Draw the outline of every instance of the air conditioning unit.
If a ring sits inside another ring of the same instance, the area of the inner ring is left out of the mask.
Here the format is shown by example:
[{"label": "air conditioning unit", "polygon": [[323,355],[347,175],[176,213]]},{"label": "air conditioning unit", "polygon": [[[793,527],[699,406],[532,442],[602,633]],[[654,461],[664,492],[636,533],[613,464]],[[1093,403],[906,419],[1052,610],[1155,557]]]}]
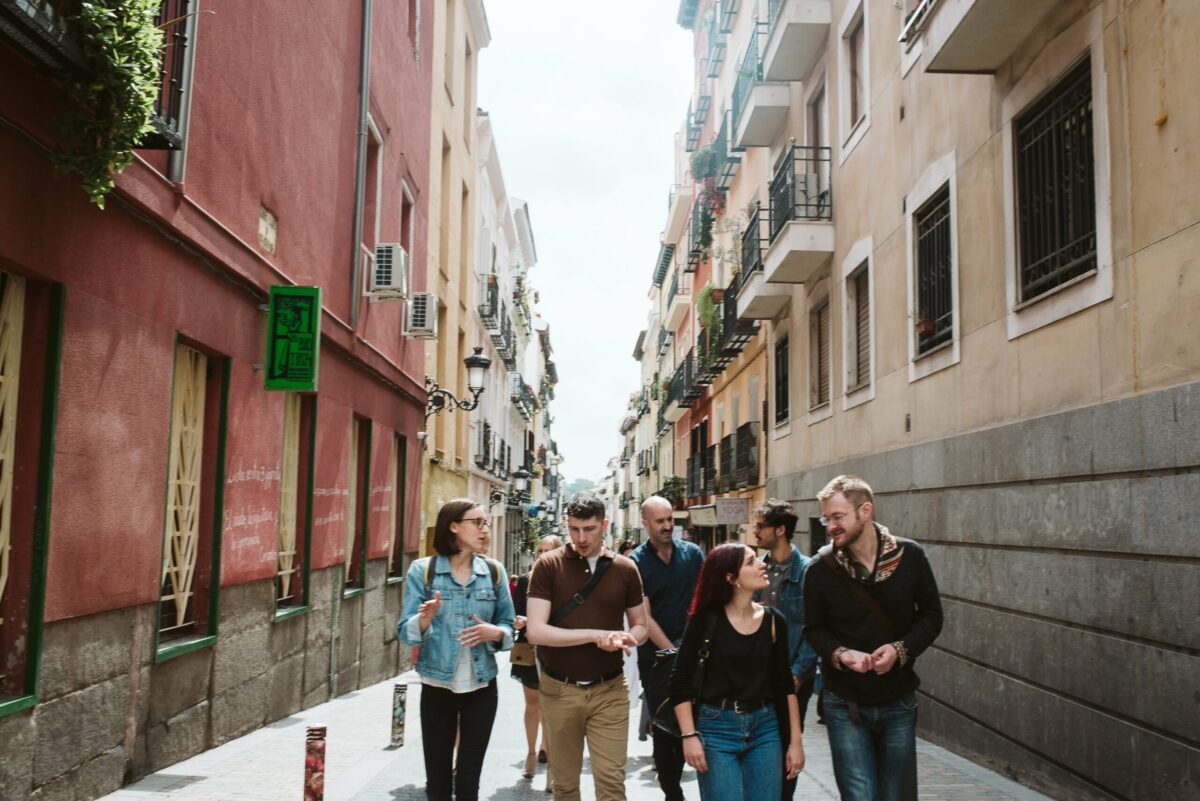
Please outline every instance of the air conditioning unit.
[{"label": "air conditioning unit", "polygon": [[405,335],[414,339],[436,339],[438,335],[437,327],[438,313],[438,298],[434,293],[426,292],[416,292],[411,294],[406,306],[405,321]]},{"label": "air conditioning unit", "polygon": [[368,295],[379,300],[401,300],[408,296],[409,284],[409,255],[402,245],[395,243],[383,243],[375,246],[374,261],[369,273],[369,288]]}]

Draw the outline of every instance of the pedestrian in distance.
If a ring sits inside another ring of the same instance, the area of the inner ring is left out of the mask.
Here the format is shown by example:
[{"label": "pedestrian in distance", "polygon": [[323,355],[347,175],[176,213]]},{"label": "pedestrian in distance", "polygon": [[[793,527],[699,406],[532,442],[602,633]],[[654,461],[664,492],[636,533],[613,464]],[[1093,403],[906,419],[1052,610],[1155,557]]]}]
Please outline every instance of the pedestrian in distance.
[{"label": "pedestrian in distance", "polygon": [[686,762],[698,771],[701,801],[744,801],[780,798],[784,779],[795,779],[805,762],[795,688],[788,660],[788,623],[780,613],[753,600],[754,593],[768,586],[767,568],[749,545],[728,543],[713,548],[705,559],[692,604],[691,615],[671,675],[671,700],[678,723]]},{"label": "pedestrian in distance", "polygon": [[[525,705],[524,720],[528,750],[522,773],[525,778],[533,778],[538,763],[548,762],[549,746],[542,720],[539,690],[539,679],[536,665],[515,665],[511,665],[511,676],[523,685]],[[531,571],[518,578],[514,598],[516,642],[526,641],[527,599]],[[562,539],[554,534],[541,538],[538,542],[535,561],[550,552],[562,546]],[[542,748],[536,748],[539,724],[542,724],[543,732]]]},{"label": "pedestrian in distance", "polygon": [[607,522],[603,500],[592,492],[581,492],[572,497],[566,507],[569,542],[562,548],[545,555],[535,563],[529,589],[527,626],[529,641],[537,646],[541,662],[540,692],[546,728],[553,750],[549,773],[556,801],[579,801],[584,740],[589,751],[597,801],[623,801],[630,703],[622,665],[624,655],[646,639],[642,586],[636,566],[626,557],[612,554],[603,544]]},{"label": "pedestrian in distance", "polygon": [[917,711],[915,659],[935,641],[942,628],[943,614],[934,573],[920,545],[895,535],[874,520],[873,491],[863,479],[848,474],[834,478],[817,494],[830,543],[819,551],[804,577],[805,635],[822,660],[824,711],[836,781],[843,801],[916,801],[918,784],[915,739]]},{"label": "pedestrian in distance", "polygon": [[[669,660],[663,660],[656,672],[656,652],[675,649],[682,639],[688,620],[689,609],[705,556],[697,545],[673,536],[674,527],[673,506],[667,499],[656,495],[646,499],[640,508],[648,539],[630,554],[640,573],[644,589],[649,640],[638,649],[638,665],[644,696],[652,714],[669,698]],[[654,762],[659,784],[667,801],[684,801],[681,783],[684,761],[682,742],[672,734],[651,726]]]},{"label": "pedestrian in distance", "polygon": [[[818,657],[803,636],[804,616],[803,579],[811,561],[792,543],[798,518],[788,503],[775,499],[769,499],[754,509],[755,522],[753,531],[757,547],[766,551],[762,558],[767,570],[769,586],[755,594],[755,600],[767,604],[782,614],[787,623],[789,665],[796,692],[802,732],[809,700],[813,693],[817,670]],[[797,783],[794,777],[784,782],[781,801],[792,801]]]},{"label": "pedestrian in distance", "polygon": [[498,706],[496,652],[512,648],[514,613],[505,568],[486,556],[490,540],[487,511],[470,499],[455,499],[443,504],[437,516],[433,544],[436,555],[413,561],[406,575],[403,610],[396,630],[402,643],[420,646],[416,667],[422,683],[420,710],[427,797],[432,801],[478,801],[481,768]]}]

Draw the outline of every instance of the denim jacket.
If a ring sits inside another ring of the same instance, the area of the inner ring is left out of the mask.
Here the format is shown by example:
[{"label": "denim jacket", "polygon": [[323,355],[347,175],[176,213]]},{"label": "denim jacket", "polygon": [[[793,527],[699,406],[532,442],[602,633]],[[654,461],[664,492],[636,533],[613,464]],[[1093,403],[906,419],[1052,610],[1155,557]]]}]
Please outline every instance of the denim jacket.
[{"label": "denim jacket", "polygon": [[779,609],[787,623],[791,669],[793,675],[803,680],[815,675],[819,657],[803,636],[804,619],[803,578],[811,560],[799,551],[796,546],[792,545],[792,560],[790,574],[785,578],[779,594]]},{"label": "denim jacket", "polygon": [[[505,569],[499,565],[499,584],[494,583],[487,560],[476,554],[473,559],[473,575],[465,588],[453,579],[448,557],[439,555],[413,561],[409,569],[405,581],[403,609],[397,628],[398,637],[404,644],[420,646],[416,669],[420,675],[443,681],[452,680],[460,657],[459,632],[475,624],[473,616],[504,629],[504,636],[500,642],[487,642],[473,647],[471,657],[475,678],[481,682],[488,682],[497,675],[496,652],[511,649],[513,640],[514,610]],[[436,616],[423,635],[418,623],[418,607],[431,596],[440,591],[442,600]],[[436,560],[429,587],[424,582],[429,558]]]}]

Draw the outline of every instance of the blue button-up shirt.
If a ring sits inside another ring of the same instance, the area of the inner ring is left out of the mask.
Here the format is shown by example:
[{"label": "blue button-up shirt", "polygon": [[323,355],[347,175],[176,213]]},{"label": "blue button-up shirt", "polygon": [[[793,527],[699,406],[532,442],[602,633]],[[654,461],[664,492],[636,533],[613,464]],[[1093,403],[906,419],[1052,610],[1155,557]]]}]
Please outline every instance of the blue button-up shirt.
[{"label": "blue button-up shirt", "polygon": [[[688,620],[688,613],[704,559],[703,551],[696,544],[674,537],[671,560],[665,564],[659,557],[652,543],[648,539],[628,554],[635,563],[641,575],[644,594],[650,601],[652,617],[669,639],[676,644],[681,639]],[[649,639],[639,649],[639,667],[649,666],[658,647]]]},{"label": "blue button-up shirt", "polygon": [[[514,612],[506,570],[498,564],[499,582],[494,584],[487,560],[479,555],[473,557],[471,580],[464,586],[453,579],[448,557],[439,555],[413,561],[406,576],[403,609],[396,631],[402,643],[420,646],[416,669],[419,674],[440,681],[452,680],[460,658],[461,644],[457,641],[462,629],[476,625],[475,616],[504,630],[501,642],[485,642],[471,649],[471,659],[474,676],[481,683],[488,683],[498,673],[494,653],[512,648]],[[432,597],[436,591],[441,593],[441,604],[434,619],[424,633],[420,632],[418,613],[420,604]],[[429,559],[436,559],[430,585],[424,584]]]}]

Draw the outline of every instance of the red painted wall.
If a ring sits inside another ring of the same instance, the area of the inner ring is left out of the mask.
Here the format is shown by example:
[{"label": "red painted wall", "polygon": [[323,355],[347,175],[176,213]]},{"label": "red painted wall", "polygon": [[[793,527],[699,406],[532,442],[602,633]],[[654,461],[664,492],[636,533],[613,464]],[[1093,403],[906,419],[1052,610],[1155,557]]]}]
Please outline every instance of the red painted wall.
[{"label": "red painted wall", "polygon": [[[320,284],[326,308],[317,427],[312,567],[317,569],[343,560],[350,419],[354,413],[374,420],[372,486],[385,485],[392,431],[408,437],[408,528],[415,545],[419,462],[416,433],[422,426],[423,344],[401,337],[402,306],[395,303],[369,305],[355,293],[362,314],[355,330],[348,328],[362,5],[354,3],[253,3],[206,0],[195,40],[196,63],[185,180],[174,187],[164,176],[166,157],[146,151],[121,176],[105,212],[91,206],[74,178],[53,174],[48,156],[59,89],[6,42],[0,45],[0,209],[0,268],[36,281],[65,283],[67,299],[49,550],[46,619],[50,621],[154,601],[159,598],[173,350],[178,335],[230,359],[231,371],[221,574],[225,585],[270,578],[275,570],[283,396],[262,389],[266,315],[259,309],[272,283]],[[415,197],[412,274],[421,287],[426,256],[433,14],[432,0],[422,0],[421,61],[416,62],[407,26],[407,3],[375,3],[370,108],[383,137],[379,241],[400,239],[401,178]],[[260,204],[279,219],[277,250],[271,255],[257,243]],[[371,518],[368,544],[372,557],[387,553],[387,521],[382,511]]]}]

